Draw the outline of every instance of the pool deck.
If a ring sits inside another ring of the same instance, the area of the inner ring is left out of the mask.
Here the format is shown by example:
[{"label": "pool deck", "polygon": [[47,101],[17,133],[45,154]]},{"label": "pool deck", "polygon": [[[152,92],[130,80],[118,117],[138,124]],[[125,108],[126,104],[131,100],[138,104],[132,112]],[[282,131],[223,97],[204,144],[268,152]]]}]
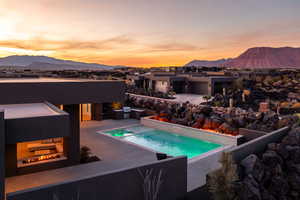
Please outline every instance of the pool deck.
[{"label": "pool deck", "polygon": [[6,193],[8,193],[44,185],[57,183],[58,182],[90,176],[99,173],[103,173],[114,170],[118,170],[124,168],[133,167],[139,165],[147,164],[157,160],[154,153],[143,149],[114,139],[103,135],[98,134],[95,132],[107,129],[120,127],[138,123],[138,120],[106,120],[102,121],[92,121],[81,123],[81,145],[85,145],[89,147],[94,155],[98,156],[102,161],[68,167],[40,172],[24,175],[6,178]]},{"label": "pool deck", "polygon": [[[83,122],[81,125],[81,146],[88,146],[93,154],[99,157],[101,161],[58,169],[29,174],[25,175],[6,178],[6,193],[8,193],[49,184],[53,184],[58,182],[90,176],[97,173],[103,173],[114,170],[118,170],[122,168],[132,167],[139,165],[151,163],[156,160],[156,155],[152,152],[136,145],[120,141],[105,135],[97,134],[99,131],[138,124],[140,124],[138,120],[129,119],[127,120],[113,120],[93,121]],[[214,155],[207,158],[202,158],[201,165],[196,162],[188,162],[187,187],[187,192],[191,191],[205,184],[205,179],[206,173],[210,170],[212,161],[215,160],[217,155]]]}]

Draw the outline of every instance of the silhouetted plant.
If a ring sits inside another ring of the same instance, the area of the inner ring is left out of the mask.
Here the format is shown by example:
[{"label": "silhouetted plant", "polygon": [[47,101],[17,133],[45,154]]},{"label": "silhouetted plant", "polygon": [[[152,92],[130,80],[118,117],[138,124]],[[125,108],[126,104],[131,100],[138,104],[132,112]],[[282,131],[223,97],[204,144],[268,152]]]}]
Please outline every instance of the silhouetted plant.
[{"label": "silhouetted plant", "polygon": [[139,168],[138,171],[140,175],[143,179],[143,186],[144,200],[158,200],[159,198],[159,193],[162,183],[163,183],[162,178],[163,170],[159,170],[159,171],[156,175],[153,170],[154,169],[147,170],[143,173]]},{"label": "silhouetted plant", "polygon": [[[80,191],[78,187],[76,190],[76,192],[75,197],[73,197],[69,200],[80,200]],[[64,200],[60,198],[57,192],[54,192],[52,195],[52,199],[55,200]]]},{"label": "silhouetted plant", "polygon": [[90,148],[86,146],[84,146],[81,148],[80,157],[80,163],[86,163],[90,162],[99,161],[100,159],[96,156],[91,156],[92,154]]}]

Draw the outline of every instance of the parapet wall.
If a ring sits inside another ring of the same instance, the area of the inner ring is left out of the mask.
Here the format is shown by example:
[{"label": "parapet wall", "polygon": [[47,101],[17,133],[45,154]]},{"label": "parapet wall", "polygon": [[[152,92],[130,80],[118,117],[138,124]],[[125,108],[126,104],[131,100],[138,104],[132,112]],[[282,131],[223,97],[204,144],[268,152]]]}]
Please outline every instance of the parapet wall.
[{"label": "parapet wall", "polygon": [[[105,173],[100,172],[94,175],[86,177],[82,176],[78,178],[66,180],[63,182],[43,186],[7,194],[7,200],[69,200],[76,199],[93,200],[97,199],[110,200],[120,200],[118,199],[127,200],[138,200],[145,199],[144,194],[143,186],[152,183],[154,180],[154,176],[158,176],[161,171],[161,179],[162,183],[159,189],[159,199],[183,199],[187,191],[187,157],[175,157],[177,158],[172,158],[155,162],[150,164],[112,171]],[[149,180],[142,177],[151,172]],[[88,164],[86,164],[86,170],[88,170]]]}]

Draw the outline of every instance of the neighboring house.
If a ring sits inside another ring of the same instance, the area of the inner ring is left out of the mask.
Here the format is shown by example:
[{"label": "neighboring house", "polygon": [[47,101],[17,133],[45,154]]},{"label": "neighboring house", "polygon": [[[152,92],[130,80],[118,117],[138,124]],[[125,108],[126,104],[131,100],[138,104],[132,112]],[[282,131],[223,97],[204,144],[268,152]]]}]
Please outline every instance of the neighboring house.
[{"label": "neighboring house", "polygon": [[135,76],[133,75],[126,77],[130,79],[132,84],[139,88],[143,88],[153,90],[159,92],[168,93],[169,91],[173,91],[178,94],[183,93],[187,93],[203,95],[208,95],[212,96],[218,93],[222,93],[224,88],[228,88],[232,83],[235,78],[230,76],[225,76],[225,73],[217,72],[219,73],[213,73],[208,76],[203,74],[187,74],[181,73],[183,74],[167,73],[156,73],[149,75],[139,75]]}]

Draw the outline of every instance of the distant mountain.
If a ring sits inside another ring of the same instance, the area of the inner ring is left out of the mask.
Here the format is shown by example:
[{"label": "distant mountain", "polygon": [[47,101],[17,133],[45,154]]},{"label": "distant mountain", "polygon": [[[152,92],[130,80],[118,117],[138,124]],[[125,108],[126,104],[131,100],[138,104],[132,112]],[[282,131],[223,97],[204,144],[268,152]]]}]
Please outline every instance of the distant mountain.
[{"label": "distant mountain", "polygon": [[236,58],[233,59],[224,63],[223,66],[228,67],[251,68],[300,68],[300,48],[282,47],[283,48],[261,47],[254,47],[256,48],[251,48],[246,51]]},{"label": "distant mountain", "polygon": [[231,60],[232,59],[222,59],[218,60],[210,60],[212,61],[206,60],[194,60],[186,64],[185,66],[189,66],[204,67],[215,67],[223,65],[224,63]]},{"label": "distant mountain", "polygon": [[111,70],[113,69],[125,67],[126,66],[112,66],[93,63],[76,62],[76,61],[58,59],[50,57],[44,56],[26,56],[28,55],[23,56],[13,55],[15,56],[10,56],[2,58],[0,58],[0,66],[19,68],[47,70],[71,69],[74,70]]}]

